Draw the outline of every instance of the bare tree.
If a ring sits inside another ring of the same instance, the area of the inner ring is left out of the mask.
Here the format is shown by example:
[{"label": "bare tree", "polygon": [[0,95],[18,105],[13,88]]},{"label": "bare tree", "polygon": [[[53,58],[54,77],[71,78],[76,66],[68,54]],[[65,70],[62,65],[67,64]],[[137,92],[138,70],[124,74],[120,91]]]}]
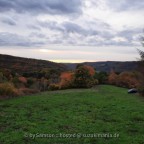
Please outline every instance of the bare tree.
[{"label": "bare tree", "polygon": [[[142,95],[144,95],[144,51],[139,49],[138,50],[140,57],[140,59],[138,63],[139,67],[139,69],[138,69],[141,74],[140,81],[140,86],[139,90]],[[141,42],[143,47],[144,47],[144,34],[141,38]]]}]

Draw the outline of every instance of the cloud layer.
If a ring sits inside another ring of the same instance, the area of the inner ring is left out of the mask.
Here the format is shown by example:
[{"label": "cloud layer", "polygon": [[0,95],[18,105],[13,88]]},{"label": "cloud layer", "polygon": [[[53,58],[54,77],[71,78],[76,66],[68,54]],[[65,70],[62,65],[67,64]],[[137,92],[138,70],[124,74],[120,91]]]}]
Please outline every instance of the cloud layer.
[{"label": "cloud layer", "polygon": [[38,14],[42,13],[51,14],[66,14],[75,13],[79,13],[81,12],[81,8],[82,2],[79,0],[73,0],[69,1],[65,0],[29,0],[31,1],[27,0],[23,1],[17,0],[12,0],[14,1],[8,0],[0,0],[0,10],[1,12],[14,11],[18,13],[23,13]]},{"label": "cloud layer", "polygon": [[[77,49],[74,51],[81,51],[82,46],[91,47],[99,47],[101,48],[105,46],[114,46],[117,50],[121,47],[125,47],[130,50],[130,47],[137,47],[141,45],[139,40],[142,34],[142,31],[144,27],[144,14],[144,1],[138,0],[133,1],[129,0],[122,0],[118,2],[114,0],[90,0],[70,0],[72,1],[64,0],[27,0],[23,1],[17,0],[0,0],[0,51],[3,47],[8,48],[16,46],[18,48],[35,48],[40,49],[44,48],[49,49],[52,45],[59,47],[59,50],[66,46],[77,46]],[[122,52],[125,53],[125,51]]]}]

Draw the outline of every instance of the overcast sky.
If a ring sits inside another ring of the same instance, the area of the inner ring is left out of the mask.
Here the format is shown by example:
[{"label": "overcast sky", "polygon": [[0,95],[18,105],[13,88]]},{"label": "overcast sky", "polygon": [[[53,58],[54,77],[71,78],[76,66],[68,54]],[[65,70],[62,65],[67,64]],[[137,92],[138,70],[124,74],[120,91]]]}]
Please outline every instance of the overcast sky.
[{"label": "overcast sky", "polygon": [[18,56],[41,59],[50,60],[58,62],[72,62],[95,61],[109,61],[113,60],[118,61],[128,61],[135,60],[139,57],[136,48],[141,48],[140,40],[139,40],[143,32],[144,26],[144,0],[75,0],[0,0],[0,54],[8,54]]}]

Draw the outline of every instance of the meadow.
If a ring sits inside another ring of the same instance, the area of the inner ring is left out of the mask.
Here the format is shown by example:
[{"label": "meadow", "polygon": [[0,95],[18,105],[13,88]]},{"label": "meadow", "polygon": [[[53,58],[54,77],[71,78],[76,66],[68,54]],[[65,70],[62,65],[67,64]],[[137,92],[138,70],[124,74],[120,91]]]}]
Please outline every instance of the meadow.
[{"label": "meadow", "polygon": [[127,89],[108,85],[100,85],[93,88],[85,89],[72,89],[52,91],[42,92],[34,95],[24,96],[6,100],[0,100],[0,144],[57,144],[124,144],[144,144],[144,98],[136,94],[128,94]]}]

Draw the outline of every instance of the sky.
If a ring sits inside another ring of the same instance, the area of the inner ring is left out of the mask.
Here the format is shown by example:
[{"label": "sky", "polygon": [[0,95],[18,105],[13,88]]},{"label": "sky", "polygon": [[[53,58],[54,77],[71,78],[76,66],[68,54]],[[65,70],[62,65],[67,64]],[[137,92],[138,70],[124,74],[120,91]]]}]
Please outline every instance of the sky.
[{"label": "sky", "polygon": [[16,56],[40,59],[48,60],[56,62],[75,62],[98,61],[135,61],[139,56],[136,48],[142,49],[140,39],[144,32],[144,0],[74,0],[0,0],[0,54],[7,54]]}]

